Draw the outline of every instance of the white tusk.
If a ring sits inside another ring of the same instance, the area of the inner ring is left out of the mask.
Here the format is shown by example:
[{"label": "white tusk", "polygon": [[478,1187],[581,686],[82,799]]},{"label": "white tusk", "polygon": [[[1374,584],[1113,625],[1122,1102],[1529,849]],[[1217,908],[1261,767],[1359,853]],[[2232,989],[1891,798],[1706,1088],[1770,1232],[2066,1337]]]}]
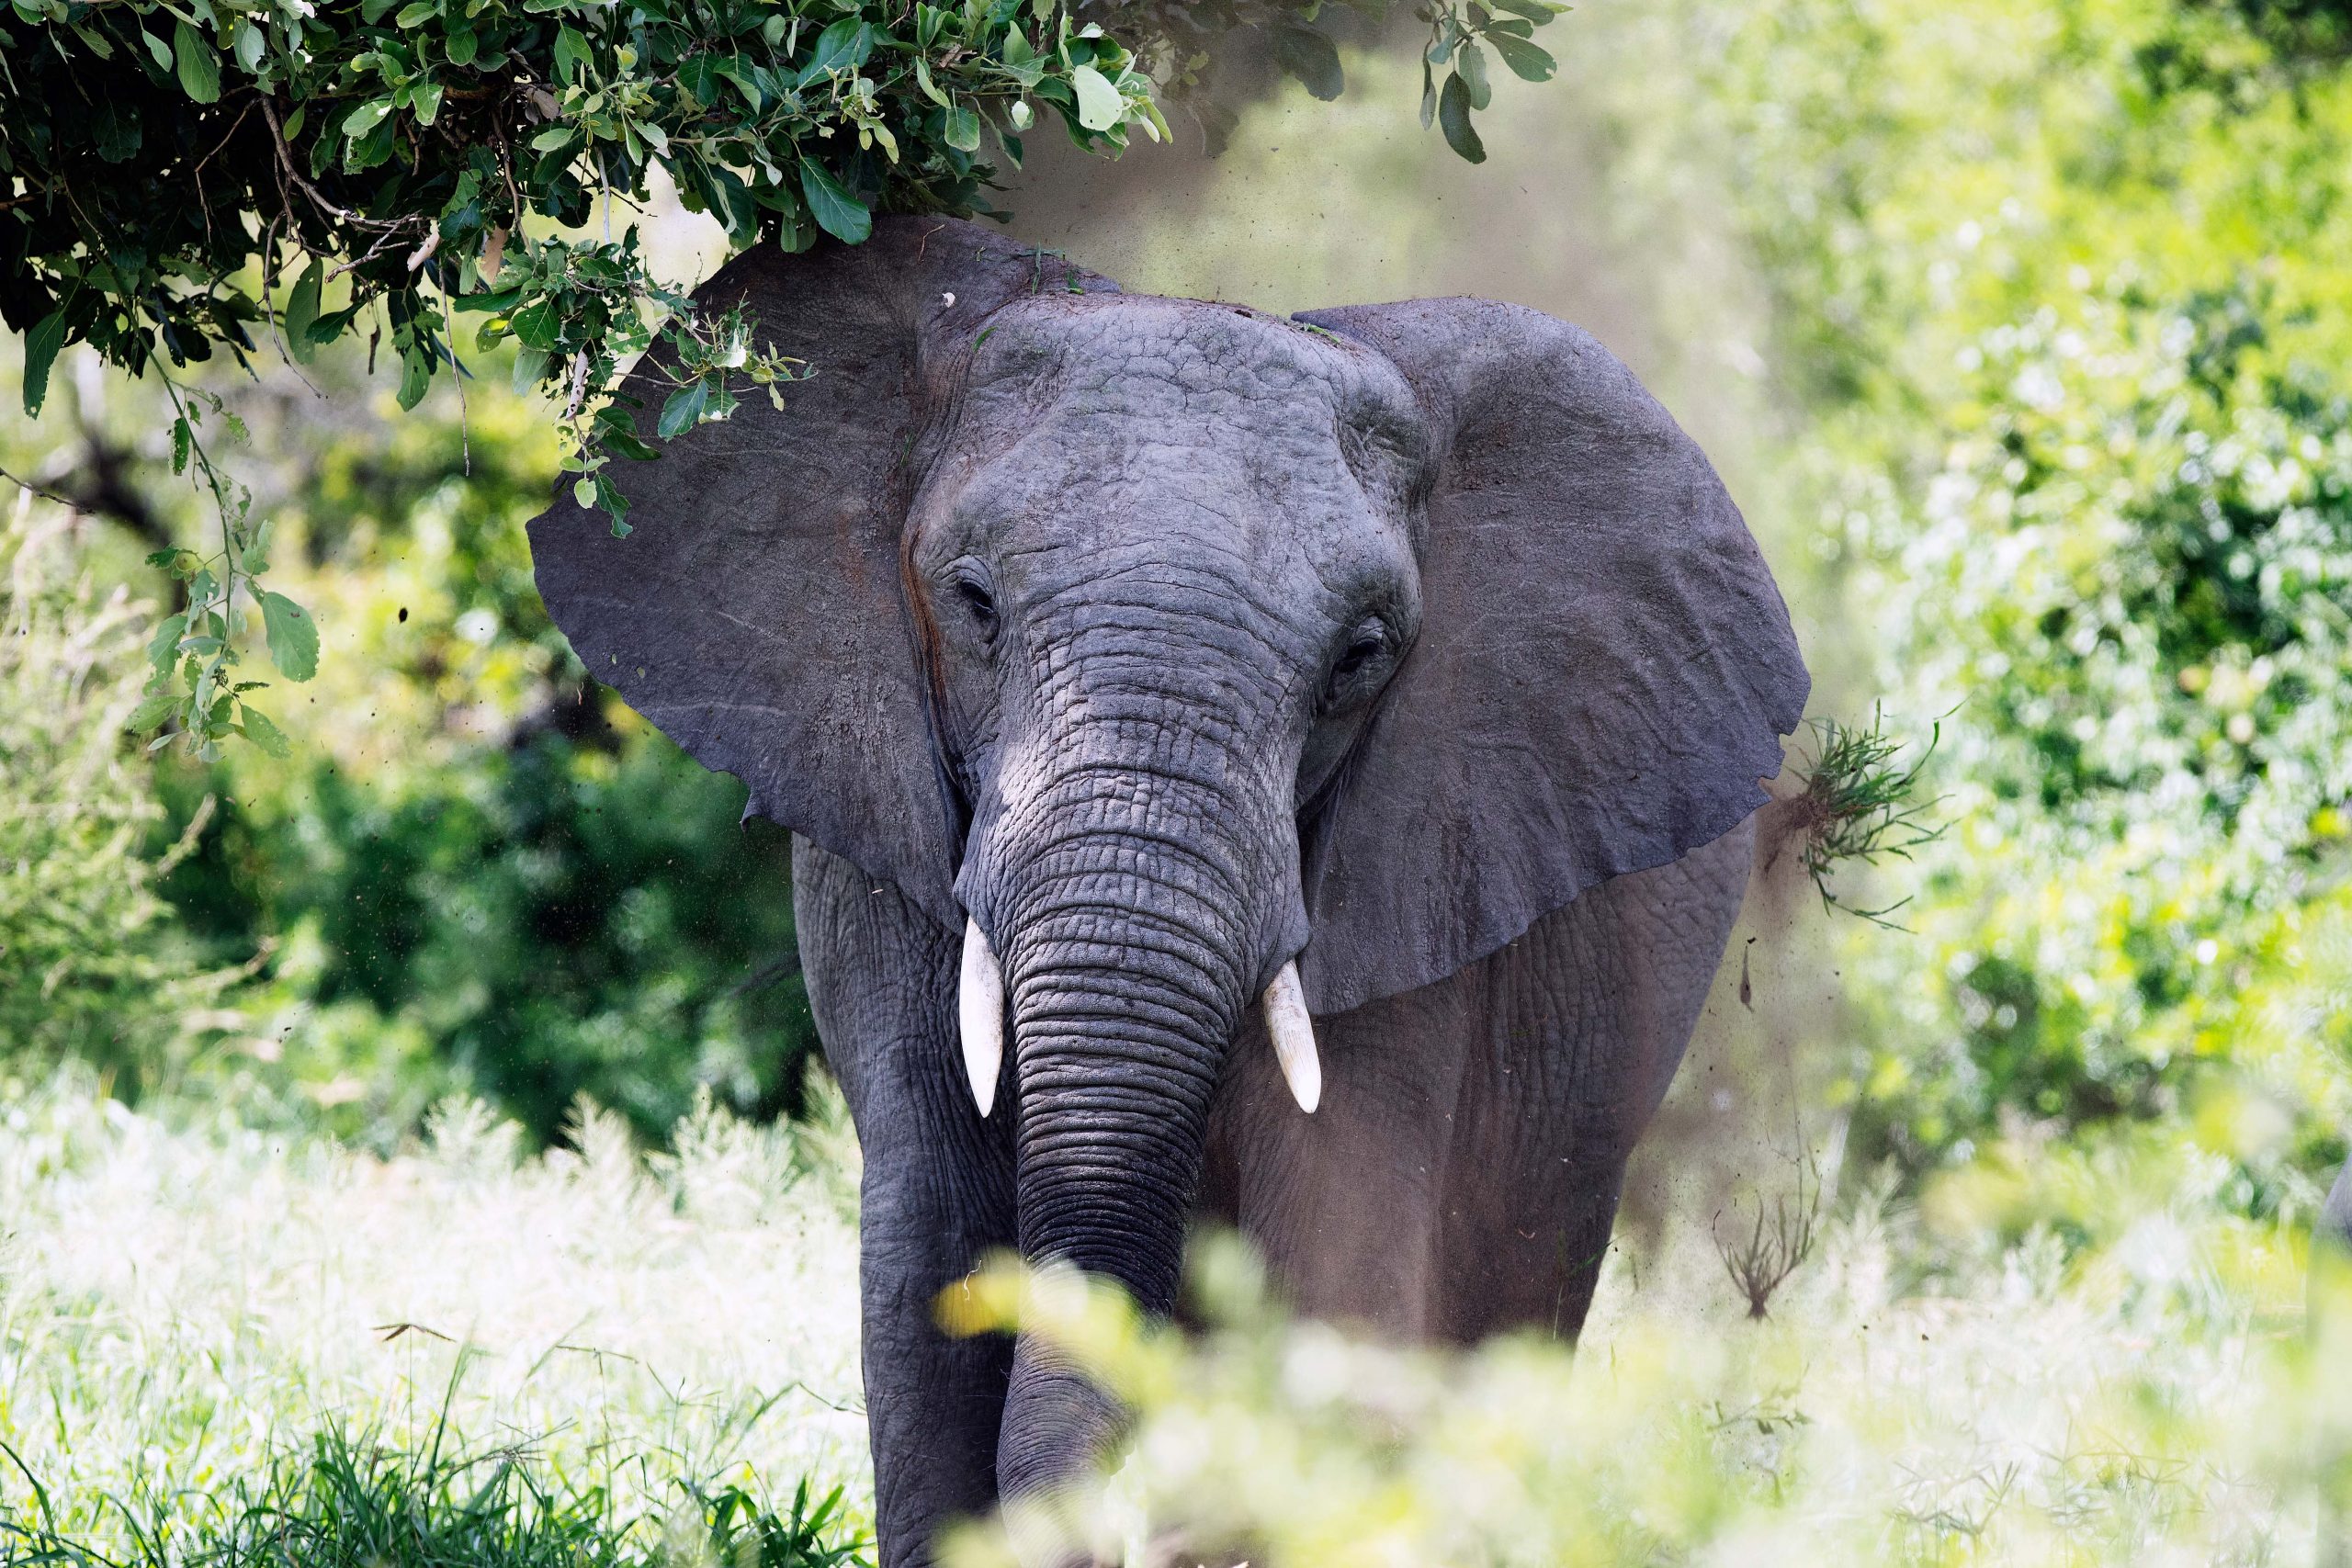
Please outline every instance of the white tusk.
[{"label": "white tusk", "polygon": [[1004,986],[1000,964],[978,921],[968,919],[962,955],[959,1003],[960,1029],[965,1064],[977,1106],[983,1119],[990,1115],[1004,1052]]},{"label": "white tusk", "polygon": [[1321,1078],[1318,1053],[1295,959],[1286,963],[1262,995],[1261,1003],[1266,1026],[1285,1080],[1303,1111],[1312,1114],[1319,1103]]}]

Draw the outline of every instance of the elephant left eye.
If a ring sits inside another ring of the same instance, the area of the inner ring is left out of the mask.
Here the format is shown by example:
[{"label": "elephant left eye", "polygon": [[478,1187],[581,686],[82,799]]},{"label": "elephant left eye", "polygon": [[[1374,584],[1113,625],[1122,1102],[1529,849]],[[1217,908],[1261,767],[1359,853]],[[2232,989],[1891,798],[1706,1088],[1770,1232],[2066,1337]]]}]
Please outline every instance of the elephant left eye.
[{"label": "elephant left eye", "polygon": [[1361,633],[1351,643],[1334,666],[1333,675],[1343,678],[1356,673],[1379,655],[1385,648],[1385,638],[1376,634]]},{"label": "elephant left eye", "polygon": [[1388,650],[1388,638],[1385,627],[1378,622],[1367,622],[1357,629],[1330,669],[1323,699],[1327,707],[1340,705],[1359,694],[1351,689],[1363,683],[1361,679],[1368,669],[1375,667]]},{"label": "elephant left eye", "polygon": [[976,570],[958,572],[954,581],[955,589],[965,604],[984,637],[993,637],[998,625],[998,610],[988,582],[983,575]]}]

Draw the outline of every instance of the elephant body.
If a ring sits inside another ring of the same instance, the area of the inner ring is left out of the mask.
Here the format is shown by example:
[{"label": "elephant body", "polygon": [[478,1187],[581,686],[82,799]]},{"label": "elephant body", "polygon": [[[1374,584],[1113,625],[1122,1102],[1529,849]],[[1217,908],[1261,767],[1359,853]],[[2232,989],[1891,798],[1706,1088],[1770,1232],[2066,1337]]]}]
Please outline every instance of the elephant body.
[{"label": "elephant body", "polygon": [[1140,298],[968,223],[886,220],[867,245],[731,263],[703,298],[753,306],[779,347],[816,370],[781,402],[678,438],[652,479],[630,478],[638,535],[616,541],[566,503],[532,525],[541,590],[585,663],[702,761],[746,779],[754,809],[794,829],[796,911],[812,1007],[864,1145],[863,1337],[884,1563],[922,1562],[944,1521],[1069,1478],[1115,1437],[1120,1414],[1046,1346],[942,1334],[936,1299],[992,1250],[1073,1263],[1122,1282],[1148,1312],[1173,1310],[1184,1235],[1204,1216],[1239,1225],[1299,1309],[1402,1336],[1463,1343],[1509,1326],[1574,1335],[1591,1298],[1628,1156],[1683,1052],[1747,885],[1754,814],[1806,692],[1786,612],[1740,517],[1694,445],[1597,343],[1537,313],[1474,300],[1419,301],[1283,319],[1220,303]]}]

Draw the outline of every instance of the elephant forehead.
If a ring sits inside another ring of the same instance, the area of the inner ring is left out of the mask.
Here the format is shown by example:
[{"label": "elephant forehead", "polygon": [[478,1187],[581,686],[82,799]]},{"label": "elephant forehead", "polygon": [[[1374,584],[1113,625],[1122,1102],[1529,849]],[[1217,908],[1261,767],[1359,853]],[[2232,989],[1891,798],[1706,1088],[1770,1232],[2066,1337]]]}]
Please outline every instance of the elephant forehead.
[{"label": "elephant forehead", "polygon": [[1187,299],[1105,295],[1043,298],[1020,302],[993,318],[975,355],[967,393],[978,406],[1013,399],[1033,413],[1046,411],[1067,417],[1177,423],[1186,427],[1232,422],[1288,441],[1332,443],[1336,425],[1374,432],[1393,444],[1408,445],[1419,421],[1412,396],[1386,361],[1317,329],[1243,307]]},{"label": "elephant forehead", "polygon": [[1429,457],[1419,405],[1383,358],[1294,321],[1230,305],[1128,295],[1029,299],[999,314],[982,338],[966,387],[961,446],[989,474],[971,500],[1012,509],[1040,494],[1125,492],[1160,502],[1183,500],[1227,515],[1272,507],[1298,524],[1313,512],[1398,511]]}]

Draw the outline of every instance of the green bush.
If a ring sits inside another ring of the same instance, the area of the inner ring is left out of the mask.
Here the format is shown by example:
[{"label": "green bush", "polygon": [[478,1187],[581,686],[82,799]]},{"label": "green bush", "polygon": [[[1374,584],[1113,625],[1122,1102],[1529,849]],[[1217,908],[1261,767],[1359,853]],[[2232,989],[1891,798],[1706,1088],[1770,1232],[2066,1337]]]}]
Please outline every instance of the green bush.
[{"label": "green bush", "polygon": [[1820,513],[1815,548],[1842,572],[1873,685],[1905,717],[1949,714],[1928,777],[1950,829],[1904,871],[1906,933],[1851,932],[1855,1041],[1837,1072],[1863,1150],[1898,1153],[1914,1169],[1964,1162],[1986,1145],[2180,1116],[2242,1168],[2241,1202],[2308,1201],[2311,1173],[2340,1154],[2352,1012],[2335,934],[2352,915],[2352,70],[2261,21],[2274,9],[2142,0],[2085,9],[1985,0],[1957,12],[1920,1],[1780,0],[1739,11],[1702,120],[1732,152],[1741,222],[1772,287],[1785,371],[1806,399],[1800,465]]},{"label": "green bush", "polygon": [[[0,525],[0,1063],[16,1069],[65,1055],[88,1061],[128,1094],[183,1053],[201,1013],[236,976],[205,973],[177,934],[155,882],[178,845],[166,844],[166,863],[149,859],[141,849],[164,815],[149,768],[120,743],[122,727],[140,699],[149,609],[119,590],[106,593],[74,570],[70,522],[25,496]],[[196,815],[209,816],[212,801],[192,802]]]},{"label": "green bush", "polygon": [[[299,1010],[283,1046],[315,1092],[401,1127],[411,1124],[432,1097],[457,1086],[489,1099],[541,1141],[556,1137],[579,1096],[624,1113],[646,1138],[663,1137],[706,1085],[735,1111],[763,1117],[795,1109],[814,1037],[794,953],[786,837],[766,823],[741,821],[744,792],[733,780],[711,774],[641,727],[601,744],[546,732],[405,781],[358,779],[324,761],[288,784],[268,812],[231,812],[164,886],[193,928],[231,951],[276,938],[275,987]],[[371,1034],[415,1043],[373,1062],[365,1054]]]}]

